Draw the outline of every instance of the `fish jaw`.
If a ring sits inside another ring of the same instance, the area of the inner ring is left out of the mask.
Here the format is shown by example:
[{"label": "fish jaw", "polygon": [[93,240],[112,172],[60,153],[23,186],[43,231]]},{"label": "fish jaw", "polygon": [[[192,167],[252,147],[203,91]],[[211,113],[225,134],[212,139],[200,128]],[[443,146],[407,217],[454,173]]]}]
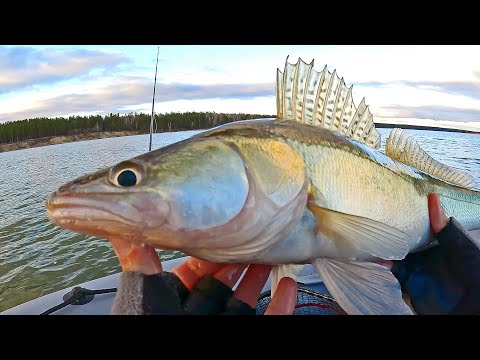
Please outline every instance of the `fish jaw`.
[{"label": "fish jaw", "polygon": [[143,244],[143,229],[151,227],[160,227],[165,221],[169,212],[168,203],[154,194],[148,193],[123,194],[113,193],[108,194],[76,193],[61,193],[55,192],[46,199],[47,217],[55,224],[65,229],[93,236],[108,238],[119,238]]},{"label": "fish jaw", "polygon": [[[152,194],[136,194],[136,202],[132,204],[112,200],[113,195],[98,194],[94,197],[87,197],[81,193],[73,194],[64,194],[53,193],[46,199],[47,216],[53,223],[65,229],[89,235],[109,239],[123,271],[130,271],[139,272],[149,275],[160,273],[162,269],[161,263],[154,248],[144,243],[142,213],[149,205],[152,212]],[[165,220],[168,210],[166,203],[161,201],[155,204],[156,219],[160,223]],[[142,207],[134,206],[142,201]]]}]

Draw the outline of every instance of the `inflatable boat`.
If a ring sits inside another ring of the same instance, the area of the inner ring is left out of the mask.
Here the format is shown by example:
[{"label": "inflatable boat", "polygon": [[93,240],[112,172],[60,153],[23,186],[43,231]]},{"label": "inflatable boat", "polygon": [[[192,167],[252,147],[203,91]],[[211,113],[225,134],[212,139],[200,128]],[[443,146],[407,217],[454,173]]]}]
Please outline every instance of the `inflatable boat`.
[{"label": "inflatable boat", "polygon": [[[6,310],[0,315],[109,315],[116,293],[116,289],[120,279],[120,273],[110,275],[80,284],[40,297]],[[298,278],[299,289],[297,297],[297,303],[294,315],[338,315],[344,313],[331,296],[311,265],[307,265]],[[270,277],[263,289],[258,301],[256,310],[258,315],[263,314],[270,299]],[[178,258],[162,262],[163,270],[168,271],[186,259]]]}]

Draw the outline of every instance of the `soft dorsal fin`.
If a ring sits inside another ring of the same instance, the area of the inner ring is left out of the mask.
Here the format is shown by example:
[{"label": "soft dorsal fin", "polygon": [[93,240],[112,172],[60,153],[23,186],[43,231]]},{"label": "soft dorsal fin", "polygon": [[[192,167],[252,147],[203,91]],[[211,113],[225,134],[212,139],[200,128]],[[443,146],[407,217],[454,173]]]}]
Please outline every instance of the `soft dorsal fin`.
[{"label": "soft dorsal fin", "polygon": [[358,108],[354,104],[352,96],[352,87],[347,87],[344,81],[337,76],[336,71],[330,73],[326,67],[320,72],[313,70],[313,60],[309,65],[299,58],[296,64],[290,64],[287,56],[284,73],[277,69],[276,89],[277,119],[287,119],[325,128],[339,132],[376,149],[380,148],[380,135],[376,129],[372,115],[365,103],[365,99],[362,100]]},{"label": "soft dorsal fin", "polygon": [[413,167],[450,183],[456,184],[466,188],[474,189],[476,186],[475,181],[472,176],[464,172],[441,163],[432,158],[429,154],[424,151],[417,142],[414,136],[402,129],[396,128],[391,131],[386,141],[386,155],[405,164]]}]

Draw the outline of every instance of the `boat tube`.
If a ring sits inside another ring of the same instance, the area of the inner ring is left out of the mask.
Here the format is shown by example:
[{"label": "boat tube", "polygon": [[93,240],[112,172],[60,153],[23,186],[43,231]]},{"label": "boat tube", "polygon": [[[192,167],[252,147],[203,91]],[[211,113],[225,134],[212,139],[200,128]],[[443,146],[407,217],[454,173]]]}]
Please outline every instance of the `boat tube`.
[{"label": "boat tube", "polygon": [[[120,272],[60,290],[29,301],[6,310],[1,315],[109,315],[116,293],[116,289],[120,280]],[[331,296],[311,265],[307,265],[298,277],[299,291],[297,297],[297,305],[294,314],[299,315],[332,315],[344,313]],[[257,303],[257,314],[263,314],[270,300],[270,291],[271,281],[270,277],[264,287]],[[162,262],[163,271],[168,271],[185,260],[183,257]]]}]

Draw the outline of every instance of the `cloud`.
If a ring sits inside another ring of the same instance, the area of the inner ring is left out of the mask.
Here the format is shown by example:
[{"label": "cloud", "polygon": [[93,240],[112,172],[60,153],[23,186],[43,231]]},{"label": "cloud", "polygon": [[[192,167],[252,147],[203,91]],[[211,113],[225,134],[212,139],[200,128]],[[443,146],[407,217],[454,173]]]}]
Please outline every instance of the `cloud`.
[{"label": "cloud", "polygon": [[174,84],[164,84],[157,88],[157,93],[159,96],[157,101],[163,102],[178,100],[193,100],[215,98],[221,98],[252,99],[256,97],[269,96],[274,96],[274,91],[275,87],[274,83],[248,84],[225,84],[203,85],[197,85],[173,83]]},{"label": "cloud", "polygon": [[[124,113],[132,111],[137,108],[139,104],[151,103],[153,87],[152,82],[133,77],[125,77],[123,81],[92,90],[88,93],[63,95],[39,101],[29,108],[21,111],[0,114],[0,122],[11,121],[37,117],[52,117],[80,113],[91,113],[95,112],[100,114],[113,113]],[[157,84],[155,103],[167,102],[179,100],[228,99],[251,99],[259,97],[274,96],[274,84],[225,84],[211,85],[173,84]]]},{"label": "cloud", "polygon": [[205,65],[201,67],[202,70],[208,72],[220,73],[224,73],[224,71],[216,67],[208,65]]},{"label": "cloud", "polygon": [[110,72],[115,69],[118,65],[130,62],[128,58],[122,55],[118,54],[83,49],[71,50],[37,49],[30,47],[0,47],[0,93],[8,92],[40,84],[49,84],[89,74],[93,71],[106,71]]},{"label": "cloud", "polygon": [[[438,105],[411,107],[412,106],[392,105],[390,106],[382,106],[381,111],[377,115],[383,118],[406,118],[429,119],[446,121],[469,122],[476,122],[480,121],[480,109],[466,109],[444,106]],[[388,112],[388,115],[382,115],[382,113]]]},{"label": "cloud", "polygon": [[[385,88],[400,85],[407,86],[419,89],[430,90],[446,93],[450,95],[460,95],[475,99],[480,99],[480,81],[441,81],[395,81],[391,82],[360,82],[353,85],[361,86],[378,88],[382,87]],[[478,73],[476,77],[480,77],[480,73]]]},{"label": "cloud", "polygon": [[480,99],[480,82],[409,82],[405,81],[404,84],[408,86],[419,88],[423,88],[430,89],[451,94],[461,95],[476,99]]}]

